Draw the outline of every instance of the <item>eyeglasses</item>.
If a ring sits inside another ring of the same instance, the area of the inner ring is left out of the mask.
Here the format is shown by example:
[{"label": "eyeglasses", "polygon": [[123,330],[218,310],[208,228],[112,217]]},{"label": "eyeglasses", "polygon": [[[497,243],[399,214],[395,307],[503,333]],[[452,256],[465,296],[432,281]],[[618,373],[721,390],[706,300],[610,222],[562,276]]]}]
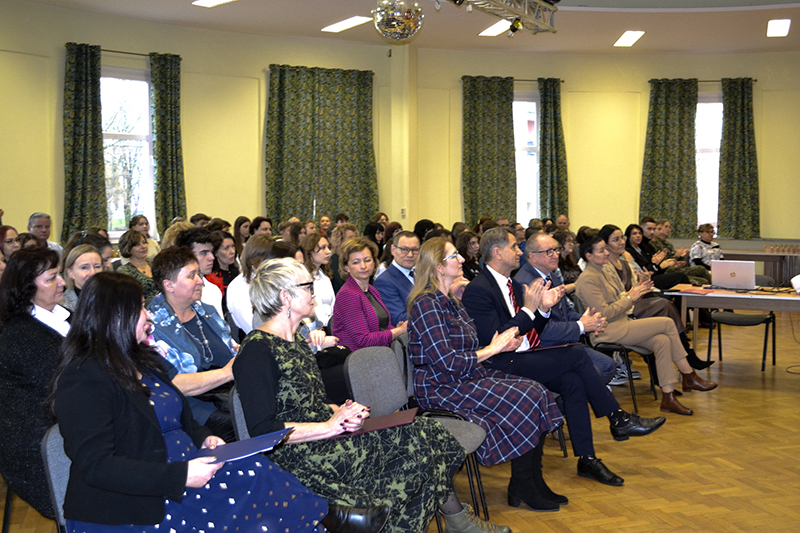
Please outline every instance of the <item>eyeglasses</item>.
[{"label": "eyeglasses", "polygon": [[420,250],[420,248],[416,248],[400,247],[395,247],[395,248],[400,251],[401,254],[406,255],[415,255],[419,254]]},{"label": "eyeglasses", "polygon": [[561,253],[564,249],[561,247],[556,247],[558,248],[553,248],[545,250],[537,251],[532,251],[531,253],[539,254],[543,254],[548,257],[552,257],[553,255],[557,255]]},{"label": "eyeglasses", "polygon": [[456,252],[446,257],[442,260],[442,262],[446,262],[450,259],[455,258],[460,256],[459,252]]},{"label": "eyeglasses", "polygon": [[308,281],[310,282],[300,283],[295,285],[296,287],[306,289],[307,289],[313,297],[314,293],[314,282],[312,281]]}]

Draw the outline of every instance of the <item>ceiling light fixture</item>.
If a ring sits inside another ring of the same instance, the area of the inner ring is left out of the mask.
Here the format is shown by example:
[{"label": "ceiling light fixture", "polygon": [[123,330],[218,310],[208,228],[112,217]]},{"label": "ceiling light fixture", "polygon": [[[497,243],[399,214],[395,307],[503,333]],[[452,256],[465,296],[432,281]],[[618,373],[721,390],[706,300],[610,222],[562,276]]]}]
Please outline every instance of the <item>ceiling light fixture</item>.
[{"label": "ceiling light fixture", "polygon": [[435,0],[435,10],[438,11],[441,9],[441,5],[440,0]]},{"label": "ceiling light fixture", "polygon": [[514,36],[516,32],[522,28],[523,26],[521,21],[518,17],[511,22],[511,23],[509,27],[509,32],[508,37],[510,38]]},{"label": "ceiling light fixture", "polygon": [[634,45],[645,33],[644,31],[633,31],[629,30],[629,31],[624,32],[622,36],[614,43],[613,47],[630,47]]},{"label": "ceiling light fixture", "polygon": [[323,28],[321,31],[332,33],[338,33],[369,22],[373,19],[370,17],[358,16],[354,16]]},{"label": "ceiling light fixture", "polygon": [[767,37],[786,37],[789,32],[791,23],[791,19],[773,19],[768,22],[767,33]]},{"label": "ceiling light fixture", "polygon": [[494,37],[499,35],[507,31],[511,25],[511,21],[503,19],[481,32],[478,36],[489,37]]},{"label": "ceiling light fixture", "polygon": [[223,4],[230,3],[237,0],[193,0],[192,5],[209,8],[215,7]]},{"label": "ceiling light fixture", "polygon": [[468,2],[467,9],[466,7],[467,12],[471,13],[473,9],[471,1],[469,4]]}]

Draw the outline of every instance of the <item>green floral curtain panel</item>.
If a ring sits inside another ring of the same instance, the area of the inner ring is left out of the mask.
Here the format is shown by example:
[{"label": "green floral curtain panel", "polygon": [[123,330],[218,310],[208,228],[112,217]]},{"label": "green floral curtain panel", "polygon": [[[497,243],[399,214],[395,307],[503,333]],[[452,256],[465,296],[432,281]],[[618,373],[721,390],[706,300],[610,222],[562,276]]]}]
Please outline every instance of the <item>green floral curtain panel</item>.
[{"label": "green floral curtain panel", "polygon": [[568,187],[566,153],[563,128],[561,118],[561,104],[560,97],[561,79],[538,78],[538,84],[540,99],[539,169],[540,213],[542,217],[548,216],[554,219],[561,214],[568,214]]},{"label": "green floral curtain panel", "polygon": [[349,70],[297,67],[285,65],[270,65],[270,74],[266,137],[266,213],[277,222],[297,215],[301,220],[324,214],[331,215],[344,211],[359,227],[369,221],[378,208],[377,176],[373,140],[372,112],[373,98],[373,72]]},{"label": "green floral curtain panel", "polygon": [[462,179],[464,210],[464,220],[471,226],[482,216],[516,219],[516,177],[513,123],[513,78],[463,76],[463,124]]},{"label": "green floral curtain panel", "polygon": [[687,238],[696,236],[697,202],[696,167],[695,122],[698,97],[698,83],[696,79],[650,79],[651,89],[640,198],[640,216],[650,216],[657,219],[664,218],[672,220],[674,236]]},{"label": "green floral curtain panel", "polygon": [[155,204],[157,228],[161,235],[168,228],[172,219],[177,216],[186,217],[186,206],[184,176],[181,141],[180,110],[180,65],[181,57],[177,55],[149,53],[151,73],[151,112],[153,124],[153,153],[155,164],[154,174],[155,188]]},{"label": "green floral curtain panel", "polygon": [[86,44],[67,43],[64,94],[63,128],[64,144],[65,179],[64,220],[61,241],[66,242],[71,234],[93,225],[106,227],[108,220],[105,183],[100,86],[100,47]]},{"label": "green floral curtain panel", "polygon": [[754,81],[750,78],[722,79],[723,111],[723,128],[720,152],[719,193],[719,236],[740,239],[758,238],[760,234],[760,222],[758,172],[754,128],[752,90]]}]

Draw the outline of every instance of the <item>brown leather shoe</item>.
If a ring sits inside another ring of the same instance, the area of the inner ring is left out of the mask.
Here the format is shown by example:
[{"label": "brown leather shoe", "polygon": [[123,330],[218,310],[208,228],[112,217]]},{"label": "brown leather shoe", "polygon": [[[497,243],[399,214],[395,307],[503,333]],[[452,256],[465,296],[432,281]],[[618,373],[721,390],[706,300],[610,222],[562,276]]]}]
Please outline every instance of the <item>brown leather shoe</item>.
[{"label": "brown leather shoe", "polygon": [[697,375],[694,369],[690,374],[682,373],[682,388],[684,392],[692,390],[703,391],[709,391],[718,387],[718,383],[711,381],[707,381]]},{"label": "brown leather shoe", "polygon": [[662,392],[662,400],[660,410],[666,412],[673,412],[679,414],[688,416],[693,414],[692,410],[682,405],[678,400],[674,390],[669,392]]}]

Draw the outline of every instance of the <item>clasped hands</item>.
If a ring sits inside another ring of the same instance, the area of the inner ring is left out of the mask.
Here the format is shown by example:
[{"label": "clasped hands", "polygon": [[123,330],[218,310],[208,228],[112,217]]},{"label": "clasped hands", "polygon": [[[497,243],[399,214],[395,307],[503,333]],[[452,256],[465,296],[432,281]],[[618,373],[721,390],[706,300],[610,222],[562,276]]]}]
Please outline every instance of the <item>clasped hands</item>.
[{"label": "clasped hands", "polygon": [[317,347],[318,350],[321,350],[338,345],[339,341],[339,338],[335,336],[327,336],[325,331],[321,329],[310,331],[309,338],[305,341],[310,344]]},{"label": "clasped hands", "polygon": [[339,434],[349,432],[354,432],[360,430],[364,422],[370,415],[370,408],[352,400],[348,400],[340,406],[330,405],[334,412],[328,423],[333,434]]}]

